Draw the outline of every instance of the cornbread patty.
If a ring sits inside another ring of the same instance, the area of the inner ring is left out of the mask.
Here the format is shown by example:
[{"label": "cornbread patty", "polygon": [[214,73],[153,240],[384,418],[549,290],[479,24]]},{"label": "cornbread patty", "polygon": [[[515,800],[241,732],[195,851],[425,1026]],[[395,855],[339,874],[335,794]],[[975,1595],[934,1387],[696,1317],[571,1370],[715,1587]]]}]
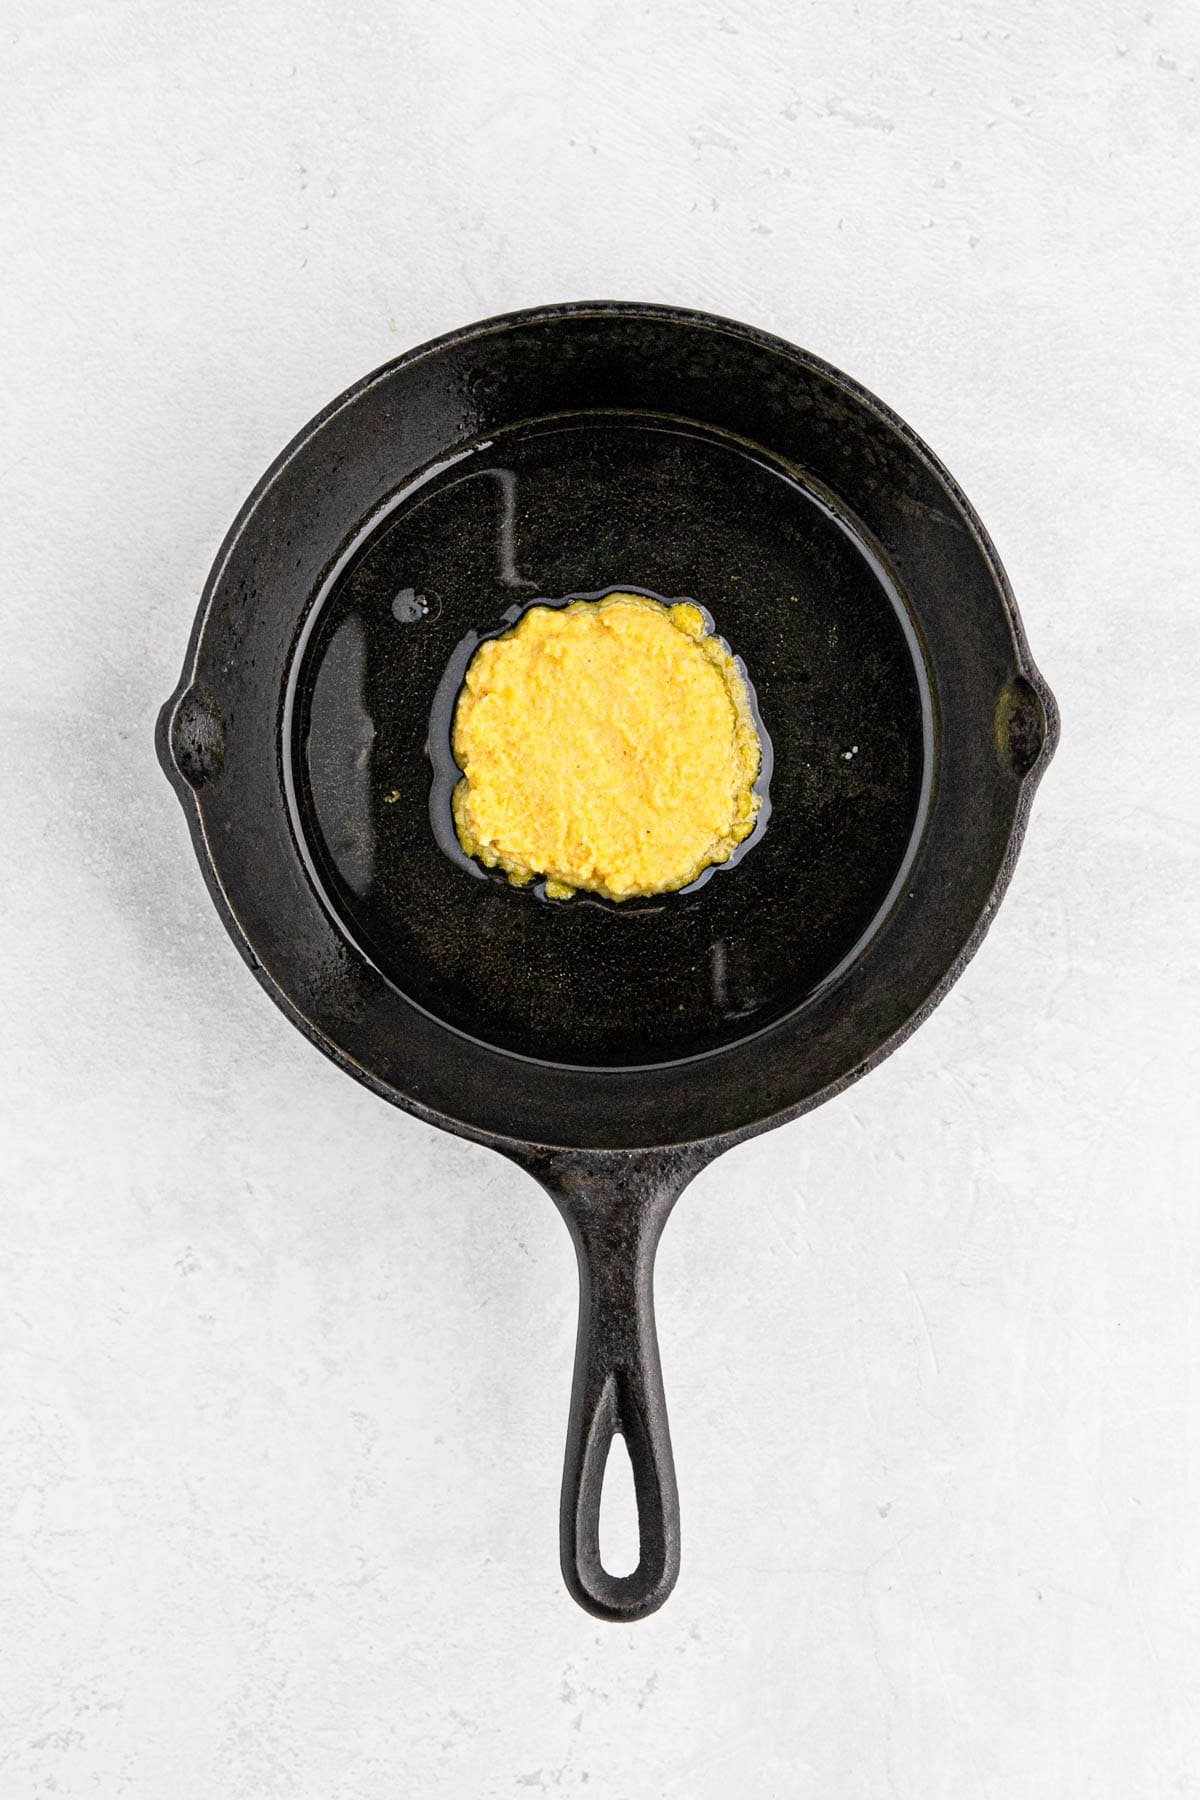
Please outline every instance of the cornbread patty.
[{"label": "cornbread patty", "polygon": [[548,896],[562,899],[583,888],[617,901],[683,888],[711,864],[723,862],[752,829],[761,798],[754,791],[762,754],[745,683],[730,653],[706,629],[704,615],[692,604],[666,605],[642,595],[615,593],[557,608],[534,606],[508,633],[480,644],[469,665],[455,708],[452,747],[462,778],[452,795],[456,830],[465,851],[489,867],[500,867],[517,886],[545,875]]}]

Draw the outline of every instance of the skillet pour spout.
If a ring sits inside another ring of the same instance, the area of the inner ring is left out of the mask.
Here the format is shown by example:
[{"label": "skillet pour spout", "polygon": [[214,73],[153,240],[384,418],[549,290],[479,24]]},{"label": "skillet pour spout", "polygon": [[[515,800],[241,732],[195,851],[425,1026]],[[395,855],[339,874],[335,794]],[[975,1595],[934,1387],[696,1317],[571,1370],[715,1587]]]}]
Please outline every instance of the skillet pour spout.
[{"label": "skillet pour spout", "polygon": [[[471,325],[397,358],[338,397],[284,450],[244,503],[207,578],[178,685],[158,719],[157,754],[181,802],[210,897],[252,973],[289,1020],[342,1069],[396,1107],[511,1158],[549,1192],[573,1236],[580,1275],[579,1330],[562,1490],[561,1564],[569,1592],[597,1617],[633,1621],[663,1604],[679,1573],[679,1510],[653,1310],[654,1253],[676,1198],[696,1173],[729,1146],[801,1115],[867,1073],[927,1018],[980,945],[1010,881],[1036,789],[1058,742],[1058,707],[1031,657],[1011,587],[987,532],[953,477],[905,422],[858,383],[804,350],[737,322],[667,307],[603,301],[544,307]],[[564,903],[509,885],[459,854],[447,800],[454,780],[447,711],[473,647],[532,605],[620,591],[694,600],[744,666],[764,740],[764,825],[729,864],[686,890],[623,906],[583,895]],[[599,1557],[600,1500],[608,1449],[619,1433],[629,1449],[638,1507],[640,1560],[632,1575],[611,1576]]]}]

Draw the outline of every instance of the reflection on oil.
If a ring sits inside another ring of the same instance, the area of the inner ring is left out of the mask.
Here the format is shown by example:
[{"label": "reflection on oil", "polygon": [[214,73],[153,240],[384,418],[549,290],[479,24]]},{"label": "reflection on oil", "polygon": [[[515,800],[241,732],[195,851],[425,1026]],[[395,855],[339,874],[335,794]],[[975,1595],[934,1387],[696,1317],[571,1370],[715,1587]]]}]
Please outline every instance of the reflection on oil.
[{"label": "reflection on oil", "polygon": [[724,940],[717,937],[712,944],[710,955],[712,991],[716,1006],[723,1012],[728,1009],[728,951]]},{"label": "reflection on oil", "polygon": [[340,875],[353,892],[363,897],[371,887],[375,845],[375,827],[372,802],[371,754],[377,731],[366,704],[367,646],[363,623],[353,614],[342,621],[330,639],[315,678],[307,747],[307,764],[310,789],[321,831]]},{"label": "reflection on oil", "polygon": [[[508,467],[488,466],[472,469],[439,487],[435,496],[439,502],[452,489],[480,479],[495,481],[499,496],[499,510],[496,535],[497,581],[500,586],[521,590],[535,590],[539,585],[537,581],[521,574],[517,562],[516,535],[516,494],[518,477],[515,471]],[[395,615],[403,622],[413,622],[416,615],[402,610]],[[425,496],[417,500],[411,510],[414,514],[429,501]],[[409,596],[413,591],[405,588],[401,597]],[[486,449],[490,446],[485,442],[477,448]]]},{"label": "reflection on oil", "polygon": [[499,566],[499,580],[503,586],[522,589],[535,589],[538,583],[521,575],[516,564],[515,525],[515,502],[517,475],[510,469],[493,468],[479,472],[494,477],[499,486],[501,497],[501,513],[498,536]]}]

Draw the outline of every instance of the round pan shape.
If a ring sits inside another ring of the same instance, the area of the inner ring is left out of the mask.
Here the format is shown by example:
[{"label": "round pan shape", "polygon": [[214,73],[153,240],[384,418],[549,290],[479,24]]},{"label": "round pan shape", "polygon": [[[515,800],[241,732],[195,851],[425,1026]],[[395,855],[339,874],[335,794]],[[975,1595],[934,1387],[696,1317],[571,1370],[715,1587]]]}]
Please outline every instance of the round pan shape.
[{"label": "round pan shape", "polygon": [[[159,720],[159,759],[181,798],[210,895],[253,973],[295,1025],[344,1069],[398,1107],[508,1155],[543,1183],[571,1229],[580,1264],[580,1327],[562,1495],[560,1560],[574,1598],[603,1618],[636,1619],[661,1605],[678,1575],[680,1521],[651,1301],[654,1250],[675,1198],[723,1148],[812,1108],[869,1070],[926,1017],[977,948],[1010,877],[1035,787],[1057,742],[1057,707],[1030,657],[1010,587],[984,528],[954,480],[904,422],[858,384],[804,351],[732,321],[652,305],[580,302],[472,325],[399,358],[352,387],[306,427],[257,484],[222,546],[200,603],[181,679]],[[459,851],[449,816],[451,706],[479,638],[506,629],[527,605],[630,590],[697,601],[746,669],[765,745],[760,824],[727,864],[683,891],[620,904],[585,894],[563,903],[485,872]],[[598,1508],[613,1434],[627,1440],[638,1500],[641,1559],[632,1575],[612,1577],[600,1562]]]}]

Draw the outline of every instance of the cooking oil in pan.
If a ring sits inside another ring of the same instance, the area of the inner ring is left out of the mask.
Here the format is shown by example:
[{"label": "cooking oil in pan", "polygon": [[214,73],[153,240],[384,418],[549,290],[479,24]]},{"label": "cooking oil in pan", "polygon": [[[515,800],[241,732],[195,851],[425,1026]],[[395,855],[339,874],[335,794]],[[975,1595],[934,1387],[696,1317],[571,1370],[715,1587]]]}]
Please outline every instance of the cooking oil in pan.
[{"label": "cooking oil in pan", "polygon": [[[862,531],[798,473],[742,443],[673,419],[592,413],[532,422],[457,452],[400,491],[339,558],[311,614],[307,638],[295,660],[287,744],[299,827],[314,879],[344,928],[387,978],[445,1025],[520,1057],[618,1069],[712,1053],[763,1029],[836,979],[885,921],[916,849],[934,775],[929,681],[898,585]],[[679,892],[619,903],[589,895],[554,904],[481,869],[458,845],[449,807],[457,772],[449,746],[452,709],[469,657],[482,638],[506,631],[527,607],[617,591],[696,599],[749,675],[764,754],[757,828],[726,862]]]}]

